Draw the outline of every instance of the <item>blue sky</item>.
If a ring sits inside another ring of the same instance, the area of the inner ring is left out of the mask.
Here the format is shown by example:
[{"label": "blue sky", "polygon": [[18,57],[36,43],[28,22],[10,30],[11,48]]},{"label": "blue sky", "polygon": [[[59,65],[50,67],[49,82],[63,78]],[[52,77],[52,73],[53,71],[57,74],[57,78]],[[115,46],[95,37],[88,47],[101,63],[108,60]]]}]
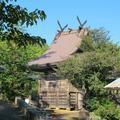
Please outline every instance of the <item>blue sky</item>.
[{"label": "blue sky", "polygon": [[77,24],[76,16],[80,16],[78,17],[82,20],[81,21],[87,20],[88,21],[86,25],[87,26],[91,26],[91,28],[98,28],[103,27],[110,32],[111,39],[115,42],[119,42],[120,38],[120,0],[18,0],[18,4],[19,4],[24,7],[27,7],[29,11],[36,9],[36,8],[41,9],[45,11],[47,15],[47,19],[44,21],[43,22],[39,21],[38,24],[32,27],[25,29],[32,35],[39,35],[46,39],[48,44],[50,44],[52,41],[56,33],[59,28],[57,24],[57,20],[59,20],[63,26],[67,24],[70,26],[68,27],[77,28],[78,26],[78,22]]}]

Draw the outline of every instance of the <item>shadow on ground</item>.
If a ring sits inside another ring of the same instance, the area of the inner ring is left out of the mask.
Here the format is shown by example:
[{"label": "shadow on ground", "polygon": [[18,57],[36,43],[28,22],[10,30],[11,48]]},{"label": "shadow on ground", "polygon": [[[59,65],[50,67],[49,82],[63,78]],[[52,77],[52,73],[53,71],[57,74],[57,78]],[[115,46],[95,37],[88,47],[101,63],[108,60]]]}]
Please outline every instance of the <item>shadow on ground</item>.
[{"label": "shadow on ground", "polygon": [[19,111],[18,108],[15,107],[9,103],[1,101],[0,102],[0,120],[23,120],[24,116],[23,116],[22,112]]}]

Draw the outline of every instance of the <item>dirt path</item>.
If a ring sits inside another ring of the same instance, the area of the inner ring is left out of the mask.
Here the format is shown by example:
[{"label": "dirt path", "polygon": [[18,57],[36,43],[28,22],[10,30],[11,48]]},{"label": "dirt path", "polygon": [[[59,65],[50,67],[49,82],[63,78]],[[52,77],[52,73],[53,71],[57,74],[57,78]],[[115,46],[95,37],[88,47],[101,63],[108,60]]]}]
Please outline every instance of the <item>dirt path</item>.
[{"label": "dirt path", "polygon": [[0,120],[23,120],[23,116],[18,110],[18,109],[9,104],[10,103],[2,102],[0,100]]},{"label": "dirt path", "polygon": [[60,110],[53,110],[52,114],[51,119],[48,120],[79,120],[79,111],[74,111]]}]

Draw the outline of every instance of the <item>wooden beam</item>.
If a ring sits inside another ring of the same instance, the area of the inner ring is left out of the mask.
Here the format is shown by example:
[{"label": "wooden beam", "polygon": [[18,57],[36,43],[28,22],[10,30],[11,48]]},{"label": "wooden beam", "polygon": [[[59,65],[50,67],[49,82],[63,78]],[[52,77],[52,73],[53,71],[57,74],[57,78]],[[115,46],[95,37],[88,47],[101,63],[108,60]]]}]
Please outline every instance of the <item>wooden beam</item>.
[{"label": "wooden beam", "polygon": [[59,34],[60,33],[63,32],[68,26],[68,24],[66,24],[63,28],[61,25],[59,21],[57,20],[58,25],[60,28],[60,30],[57,30]]},{"label": "wooden beam", "polygon": [[59,21],[57,19],[57,22],[59,26],[61,31],[62,31],[62,27]]},{"label": "wooden beam", "polygon": [[79,24],[79,30],[81,30],[87,22],[87,20],[86,20],[82,23],[77,15],[77,20]]}]

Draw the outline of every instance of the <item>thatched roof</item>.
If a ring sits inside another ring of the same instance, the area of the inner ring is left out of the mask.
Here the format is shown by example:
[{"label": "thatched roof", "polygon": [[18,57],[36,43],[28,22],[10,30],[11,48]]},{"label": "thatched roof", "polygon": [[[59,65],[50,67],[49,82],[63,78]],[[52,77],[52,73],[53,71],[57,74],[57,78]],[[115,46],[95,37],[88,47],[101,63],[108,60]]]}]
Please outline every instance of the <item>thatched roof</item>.
[{"label": "thatched roof", "polygon": [[120,89],[120,78],[117,79],[109,84],[105,86],[105,88],[110,89]]},{"label": "thatched roof", "polygon": [[85,30],[86,29],[81,29],[83,30],[75,30],[63,32],[57,34],[51,46],[50,47],[43,55],[36,59],[29,62],[28,65],[29,66],[41,66],[54,65],[59,62],[63,61],[70,57],[73,53],[75,53],[80,45],[82,38],[82,36],[86,33]]}]

